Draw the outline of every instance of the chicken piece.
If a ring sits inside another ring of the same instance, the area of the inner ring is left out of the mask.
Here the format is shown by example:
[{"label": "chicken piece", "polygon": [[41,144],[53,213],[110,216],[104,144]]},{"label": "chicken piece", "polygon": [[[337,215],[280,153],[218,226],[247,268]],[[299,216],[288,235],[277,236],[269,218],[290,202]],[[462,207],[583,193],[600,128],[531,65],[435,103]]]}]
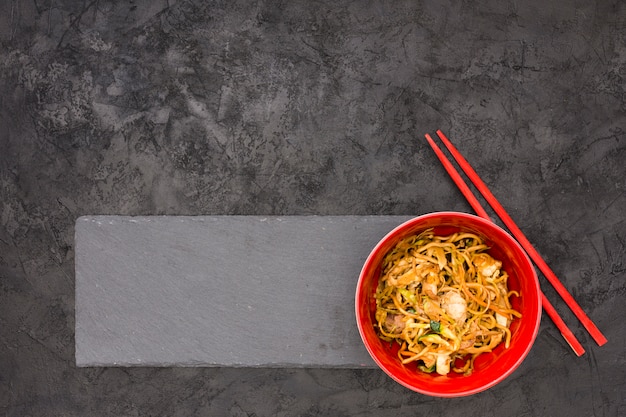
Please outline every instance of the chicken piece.
[{"label": "chicken piece", "polygon": [[508,318],[498,313],[495,314],[495,315],[497,323],[501,326],[508,328],[510,323]]},{"label": "chicken piece", "polygon": [[458,327],[462,326],[465,322],[467,318],[467,303],[466,301],[457,290],[448,290],[441,298],[441,306],[448,316],[455,320]]},{"label": "chicken piece", "polygon": [[429,297],[433,299],[437,299],[437,284],[433,282],[424,282],[426,283],[422,283],[422,292],[429,296]]},{"label": "chicken piece", "polygon": [[436,367],[436,372],[441,375],[447,375],[450,371],[450,367],[451,359],[449,355],[447,354],[437,354]]},{"label": "chicken piece", "polygon": [[396,334],[400,333],[404,330],[405,326],[405,322],[402,320],[402,316],[398,314],[388,314],[383,324],[385,328],[385,331],[389,333]]},{"label": "chicken piece", "polygon": [[438,300],[438,288],[440,279],[438,274],[432,270],[435,266],[430,263],[431,267],[425,277],[425,282],[422,282],[422,292],[427,295],[434,300]]},{"label": "chicken piece", "polygon": [[491,278],[498,272],[502,265],[501,261],[498,261],[494,259],[489,255],[485,253],[480,253],[475,255],[472,259],[473,264],[481,275],[487,278]]}]

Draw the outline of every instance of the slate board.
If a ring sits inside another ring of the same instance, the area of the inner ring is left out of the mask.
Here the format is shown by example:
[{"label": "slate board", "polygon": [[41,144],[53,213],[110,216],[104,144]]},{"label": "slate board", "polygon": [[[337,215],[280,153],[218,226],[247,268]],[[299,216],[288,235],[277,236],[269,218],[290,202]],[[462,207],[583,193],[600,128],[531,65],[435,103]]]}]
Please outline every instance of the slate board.
[{"label": "slate board", "polygon": [[359,273],[369,252],[384,235],[410,217],[394,216],[205,216],[195,217],[161,216],[149,217],[85,216],[77,219],[75,233],[76,308],[75,335],[77,366],[234,366],[257,367],[373,367],[374,363],[363,346],[355,323],[354,295]]}]

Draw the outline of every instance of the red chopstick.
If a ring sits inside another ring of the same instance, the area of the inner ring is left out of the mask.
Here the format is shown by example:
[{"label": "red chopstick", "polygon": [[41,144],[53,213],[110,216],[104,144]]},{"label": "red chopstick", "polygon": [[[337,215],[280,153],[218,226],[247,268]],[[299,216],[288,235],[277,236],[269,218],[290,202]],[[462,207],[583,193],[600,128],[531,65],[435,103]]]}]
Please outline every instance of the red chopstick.
[{"label": "red chopstick", "polygon": [[[428,133],[425,136],[430,145],[448,173],[473,208],[479,216],[487,220],[492,221],[488,215],[461,176],[434,141]],[[542,306],[545,311],[555,324],[564,338],[578,357],[585,353],[585,350],[572,332],[558,314],[543,292],[541,292]]]},{"label": "red chopstick", "polygon": [[465,173],[518,241],[551,284],[581,322],[599,346],[603,345],[607,342],[606,338],[579,305],[529,241],[508,214],[471,166],[443,133],[438,129],[437,134]]}]

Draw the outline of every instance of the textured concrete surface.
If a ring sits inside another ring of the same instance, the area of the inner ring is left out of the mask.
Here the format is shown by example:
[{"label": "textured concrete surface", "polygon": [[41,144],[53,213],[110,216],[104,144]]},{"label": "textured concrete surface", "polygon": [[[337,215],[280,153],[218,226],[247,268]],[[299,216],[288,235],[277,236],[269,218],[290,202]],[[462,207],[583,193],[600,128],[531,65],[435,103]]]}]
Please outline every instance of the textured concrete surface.
[{"label": "textured concrete surface", "polygon": [[357,280],[369,252],[391,230],[410,218],[401,216],[248,216],[81,216],[75,224],[75,353],[77,366],[209,366],[371,368],[376,366],[362,343],[356,324],[354,299]]},{"label": "textured concrete surface", "polygon": [[[622,1],[551,0],[454,2],[450,1],[231,1],[10,1],[0,2],[0,412],[7,416],[272,415],[473,416],[518,415],[625,416],[625,245],[626,7]],[[209,368],[77,368],[74,363],[74,221],[83,214],[137,215],[411,215],[438,210],[470,210],[422,138],[439,127],[451,137],[610,341],[598,348],[547,284],[543,288],[588,351],[577,359],[548,320],[543,322],[537,342],[524,364],[507,381],[482,394],[458,400],[433,399],[407,391],[376,370]]]}]

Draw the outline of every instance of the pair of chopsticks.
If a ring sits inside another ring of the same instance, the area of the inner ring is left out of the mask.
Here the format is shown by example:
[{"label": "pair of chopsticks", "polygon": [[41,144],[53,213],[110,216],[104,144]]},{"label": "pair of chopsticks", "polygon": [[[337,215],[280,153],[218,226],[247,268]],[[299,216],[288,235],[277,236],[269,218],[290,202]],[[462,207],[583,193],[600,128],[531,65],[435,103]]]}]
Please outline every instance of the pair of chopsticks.
[{"label": "pair of chopsticks", "polygon": [[[603,345],[608,341],[579,305],[521,231],[478,175],[467,161],[440,130],[437,130],[437,134],[463,171],[500,218],[514,237],[520,244],[543,274],[570,308],[599,346]],[[478,200],[474,195],[459,173],[448,159],[429,134],[424,135],[437,156],[452,179],[478,215],[487,220],[492,221]],[[546,297],[542,291],[542,306],[578,357],[584,354],[585,350]]]}]

